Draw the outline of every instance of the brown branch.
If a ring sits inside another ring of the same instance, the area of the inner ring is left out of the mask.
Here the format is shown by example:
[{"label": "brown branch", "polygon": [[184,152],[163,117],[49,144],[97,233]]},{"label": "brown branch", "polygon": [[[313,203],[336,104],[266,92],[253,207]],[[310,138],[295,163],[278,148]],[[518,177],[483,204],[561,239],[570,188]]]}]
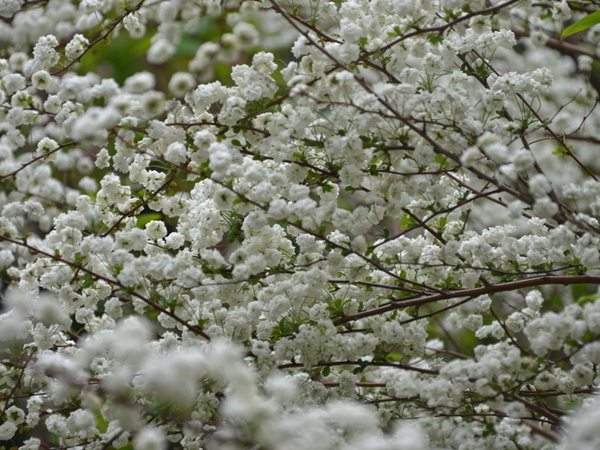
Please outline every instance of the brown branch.
[{"label": "brown branch", "polygon": [[584,275],[555,275],[553,276],[543,276],[473,288],[454,290],[439,294],[439,293],[398,301],[381,307],[375,308],[346,316],[337,320],[336,323],[338,325],[368,317],[383,314],[391,311],[408,307],[422,305],[438,301],[469,296],[475,297],[488,294],[511,291],[519,289],[535,287],[546,285],[562,285],[583,284],[587,283],[592,284],[600,284],[600,276]]},{"label": "brown branch", "polygon": [[[546,47],[559,51],[560,53],[572,56],[583,55],[588,56],[594,59],[597,59],[597,56],[592,52],[577,46],[571,43],[553,38],[552,37],[548,37],[545,44]],[[517,38],[525,38],[529,37],[529,33],[519,30],[513,30],[513,32]]]},{"label": "brown branch", "polygon": [[7,174],[0,176],[0,182],[7,178],[13,177],[26,168],[38,161],[42,160],[63,149],[75,145],[75,142],[69,142],[64,144],[63,144],[53,150],[33,158],[28,161],[22,165],[17,169]]},{"label": "brown branch", "polygon": [[[422,368],[405,364],[380,361],[336,361],[334,362],[326,362],[313,365],[312,367],[330,367],[352,365],[360,366],[385,367],[397,368],[409,371],[413,371],[425,374],[434,375],[440,374],[438,370],[432,369]],[[296,368],[301,368],[305,365],[298,363],[288,363],[277,366],[279,369]]]}]

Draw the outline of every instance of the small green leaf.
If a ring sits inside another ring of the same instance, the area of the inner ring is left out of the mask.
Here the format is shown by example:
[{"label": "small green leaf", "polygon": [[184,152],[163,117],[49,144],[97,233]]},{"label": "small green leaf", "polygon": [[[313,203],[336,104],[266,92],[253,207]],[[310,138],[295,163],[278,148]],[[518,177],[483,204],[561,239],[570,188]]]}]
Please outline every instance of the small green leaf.
[{"label": "small green leaf", "polygon": [[572,284],[571,287],[571,291],[573,298],[577,300],[580,298],[585,296],[596,295],[596,289],[594,285],[588,284]]},{"label": "small green leaf", "polygon": [[591,295],[584,295],[578,298],[576,301],[577,304],[582,305],[589,303],[595,302],[598,300],[599,296],[597,294],[593,294]]},{"label": "small green leaf", "polygon": [[448,222],[448,218],[446,217],[441,217],[435,221],[435,227],[439,232],[443,232]]},{"label": "small green leaf", "polygon": [[403,214],[401,218],[400,219],[400,225],[403,230],[409,229],[415,227],[417,224],[416,220],[410,215],[408,214]]},{"label": "small green leaf", "polygon": [[403,357],[403,356],[401,353],[397,352],[391,352],[387,354],[386,353],[385,359],[386,361],[391,362],[398,362],[402,361]]},{"label": "small green leaf", "polygon": [[275,326],[272,330],[271,337],[272,341],[277,341],[283,338],[294,335],[305,322],[298,318],[292,317],[283,317]]},{"label": "small green leaf", "polygon": [[95,417],[96,427],[97,429],[103,433],[105,433],[108,428],[108,422],[100,412],[98,412]]},{"label": "small green leaf", "polygon": [[441,34],[429,34],[427,38],[430,43],[436,45],[441,43],[442,41],[443,43],[443,38]]},{"label": "small green leaf", "polygon": [[572,24],[563,30],[561,34],[562,37],[567,37],[572,35],[586,30],[599,23],[600,23],[600,9],[586,16],[580,20]]},{"label": "small green leaf", "polygon": [[564,146],[560,145],[553,150],[553,154],[561,158],[565,158],[570,155],[568,151]]},{"label": "small green leaf", "polygon": [[137,218],[136,226],[143,229],[150,222],[155,220],[159,220],[161,217],[161,213],[151,212],[150,213],[146,213],[140,214]]},{"label": "small green leaf", "polygon": [[443,155],[439,154],[436,154],[434,158],[434,161],[438,164],[441,169],[447,168],[449,163],[448,158]]},{"label": "small green leaf", "polygon": [[324,368],[323,368],[322,372],[322,376],[326,377],[330,375],[331,371],[330,367],[328,366]]},{"label": "small green leaf", "polygon": [[222,211],[221,216],[224,222],[228,227],[228,229],[225,233],[225,237],[229,242],[242,241],[244,237],[242,229],[243,221],[243,216],[236,212],[232,210],[230,211]]}]

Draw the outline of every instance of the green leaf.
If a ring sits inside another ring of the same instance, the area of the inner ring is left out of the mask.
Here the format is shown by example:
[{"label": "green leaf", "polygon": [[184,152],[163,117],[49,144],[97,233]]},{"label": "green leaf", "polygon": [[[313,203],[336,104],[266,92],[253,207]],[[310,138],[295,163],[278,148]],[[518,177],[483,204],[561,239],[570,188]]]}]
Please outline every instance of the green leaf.
[{"label": "green leaf", "polygon": [[344,314],[344,308],[348,300],[341,298],[334,298],[327,303],[327,308],[332,318],[342,317]]},{"label": "green leaf", "polygon": [[590,295],[584,295],[578,298],[576,301],[577,304],[582,305],[589,303],[595,302],[598,300],[599,296],[596,294],[592,294]]},{"label": "green leaf", "polygon": [[98,412],[95,417],[96,427],[100,432],[105,433],[108,428],[108,422],[100,412]]},{"label": "green leaf", "polygon": [[403,360],[403,356],[401,353],[397,352],[391,352],[385,355],[385,360],[389,362],[399,362]]},{"label": "green leaf", "polygon": [[429,42],[435,45],[440,44],[442,41],[443,43],[443,38],[441,34],[429,34],[427,38]]},{"label": "green leaf", "polygon": [[562,158],[566,158],[569,154],[568,150],[564,147],[565,146],[560,145],[553,150],[553,154],[557,156]]},{"label": "green leaf", "polygon": [[297,318],[289,317],[284,317],[272,328],[271,339],[275,342],[283,338],[294,335],[298,331],[300,327],[303,323],[303,321]]},{"label": "green leaf", "polygon": [[567,37],[572,35],[586,30],[599,23],[600,23],[600,9],[586,16],[580,20],[572,24],[563,30],[561,34],[562,37]]},{"label": "green leaf", "polygon": [[221,216],[224,222],[228,228],[224,235],[226,239],[230,242],[241,241],[245,238],[242,230],[243,220],[243,216],[236,212],[232,210],[228,211],[222,211]]},{"label": "green leaf", "polygon": [[448,221],[447,217],[440,217],[440,218],[436,220],[435,225],[436,230],[440,232],[443,232],[448,222]]},{"label": "green leaf", "polygon": [[441,169],[447,168],[449,164],[448,158],[443,155],[439,154],[436,154],[434,158],[434,161],[438,164]]},{"label": "green leaf", "polygon": [[198,48],[203,42],[196,36],[191,35],[187,34],[184,34],[176,48],[175,57],[186,57],[190,58],[194,56]]},{"label": "green leaf", "polygon": [[572,284],[571,287],[571,292],[574,299],[577,300],[582,297],[596,294],[596,286],[589,284]]},{"label": "green leaf", "polygon": [[155,220],[159,220],[161,218],[161,214],[159,213],[154,212],[150,212],[148,213],[144,213],[139,215],[137,218],[136,226],[143,229],[150,222]]},{"label": "green leaf", "polygon": [[412,228],[417,225],[417,222],[411,215],[404,213],[400,219],[400,225],[403,230]]}]

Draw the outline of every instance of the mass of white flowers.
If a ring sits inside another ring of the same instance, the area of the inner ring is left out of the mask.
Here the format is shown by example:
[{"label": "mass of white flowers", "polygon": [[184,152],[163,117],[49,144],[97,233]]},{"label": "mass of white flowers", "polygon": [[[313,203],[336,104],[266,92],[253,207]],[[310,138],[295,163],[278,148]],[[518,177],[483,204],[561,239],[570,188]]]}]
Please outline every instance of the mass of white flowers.
[{"label": "mass of white flowers", "polygon": [[[600,321],[600,25],[564,40],[560,31],[600,7],[595,0],[0,0],[0,449],[168,450],[599,450],[600,437]],[[85,63],[100,48],[110,48],[116,39],[144,47],[145,69],[118,81],[104,66]],[[218,23],[219,35],[189,48],[187,35]]]}]

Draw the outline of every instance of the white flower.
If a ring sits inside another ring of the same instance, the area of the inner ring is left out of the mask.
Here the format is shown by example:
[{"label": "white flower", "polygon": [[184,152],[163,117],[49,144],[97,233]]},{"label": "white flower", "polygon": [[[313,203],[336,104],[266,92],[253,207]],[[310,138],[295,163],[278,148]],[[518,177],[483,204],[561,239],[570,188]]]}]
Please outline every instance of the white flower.
[{"label": "white flower", "polygon": [[239,41],[242,48],[250,48],[257,44],[259,36],[257,30],[251,24],[244,22],[240,22],[233,27],[233,33]]},{"label": "white flower", "polygon": [[141,100],[141,104],[146,117],[153,117],[161,114],[164,110],[165,105],[164,100],[164,94],[159,92],[149,92],[144,94]]},{"label": "white flower", "polygon": [[58,87],[58,83],[57,79],[51,76],[46,70],[41,70],[34,73],[31,78],[32,84],[36,89],[48,92],[55,92]]},{"label": "white flower", "polygon": [[156,428],[147,427],[138,432],[134,440],[134,450],[165,450],[167,447],[167,443],[165,439],[164,435],[160,429]]},{"label": "white flower", "polygon": [[149,63],[156,64],[161,64],[165,62],[175,53],[176,47],[168,40],[163,38],[159,38],[154,41],[149,50],[147,54],[147,58]]},{"label": "white flower", "polygon": [[169,82],[169,89],[172,94],[177,97],[182,97],[195,86],[196,83],[194,77],[190,73],[184,72],[176,72],[171,78]]},{"label": "white flower", "polygon": [[167,234],[167,230],[164,223],[159,220],[151,220],[145,227],[148,238],[155,240],[162,239]]},{"label": "white flower", "polygon": [[39,141],[37,145],[36,152],[42,154],[49,153],[55,150],[59,147],[58,143],[52,139],[46,137]]},{"label": "white flower", "polygon": [[2,0],[0,3],[0,16],[7,18],[12,16],[21,9],[23,4],[23,0]]},{"label": "white flower", "polygon": [[210,168],[214,171],[216,175],[224,174],[225,172],[232,163],[232,159],[231,152],[227,145],[220,143],[212,143],[208,149],[209,153]]},{"label": "white flower", "polygon": [[17,425],[12,421],[7,421],[0,425],[0,441],[7,441],[13,438],[17,431]]},{"label": "white flower", "polygon": [[146,32],[146,27],[144,23],[140,19],[139,15],[134,13],[129,13],[123,20],[123,24],[125,28],[132,38],[140,38],[144,36]]},{"label": "white flower", "polygon": [[549,182],[545,176],[541,174],[537,174],[532,176],[529,180],[529,188],[532,194],[537,197],[542,197],[551,191],[551,186]]},{"label": "white flower", "polygon": [[21,450],[39,450],[39,449],[41,445],[41,439],[32,437],[24,441],[22,446],[18,448]]},{"label": "white flower", "polygon": [[136,228],[126,231],[121,231],[116,234],[116,241],[117,245],[127,250],[141,251],[145,247],[147,239],[145,230]]},{"label": "white flower", "polygon": [[103,169],[108,168],[110,165],[110,159],[111,159],[107,149],[103,148],[97,153],[96,157],[95,164],[97,168]]},{"label": "white flower", "polygon": [[155,80],[154,75],[148,72],[140,72],[126,79],[124,86],[127,91],[133,93],[139,94],[147,91],[152,89],[155,85]]},{"label": "white flower", "polygon": [[187,158],[187,150],[184,144],[179,142],[174,142],[168,146],[165,155],[165,159],[173,164],[180,165],[186,162]]},{"label": "white flower", "polygon": [[25,87],[26,81],[24,77],[20,74],[16,73],[5,75],[2,79],[2,86],[6,93],[10,95],[14,93],[19,90],[23,89]]},{"label": "white flower", "polygon": [[19,425],[23,423],[24,421],[25,414],[23,410],[14,405],[10,407],[5,411],[5,413],[7,418],[11,421],[15,423],[15,425]]},{"label": "white flower", "polygon": [[167,247],[174,250],[179,248],[184,244],[185,240],[184,236],[183,235],[179,233],[173,232],[168,235],[165,239],[165,240]]},{"label": "white flower", "polygon": [[60,57],[58,53],[55,49],[59,44],[58,39],[53,34],[49,34],[40,37],[37,41],[33,50],[34,65],[39,69],[49,69],[58,63]]},{"label": "white flower", "polygon": [[86,37],[80,34],[76,34],[67,44],[65,47],[65,53],[68,60],[73,60],[81,56],[87,48],[89,46],[89,42]]}]

